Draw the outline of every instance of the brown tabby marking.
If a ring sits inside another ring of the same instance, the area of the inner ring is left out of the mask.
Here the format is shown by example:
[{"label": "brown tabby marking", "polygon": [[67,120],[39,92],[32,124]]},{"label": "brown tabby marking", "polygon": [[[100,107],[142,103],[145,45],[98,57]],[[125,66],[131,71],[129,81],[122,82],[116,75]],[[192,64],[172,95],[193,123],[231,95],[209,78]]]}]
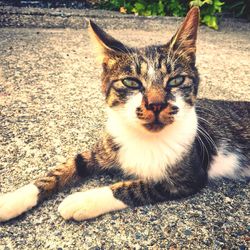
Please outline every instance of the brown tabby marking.
[{"label": "brown tabby marking", "polygon": [[[232,103],[220,101],[196,100],[199,82],[198,72],[195,66],[195,47],[199,17],[199,8],[192,8],[174,37],[167,44],[137,49],[128,47],[112,37],[90,21],[90,29],[98,44],[103,64],[102,83],[102,89],[109,107],[108,111],[107,132],[90,151],[81,153],[51,171],[45,176],[28,185],[0,197],[0,221],[5,221],[15,217],[32,208],[44,199],[60,189],[77,176],[83,177],[108,171],[114,169],[121,170],[128,176],[133,175],[136,179],[117,183],[113,185],[73,194],[67,197],[61,204],[58,211],[64,219],[86,220],[111,211],[123,209],[129,206],[137,206],[155,203],[185,197],[196,193],[207,184],[208,176],[240,176],[249,175],[249,103]],[[222,161],[228,162],[226,166],[220,167]],[[208,110],[212,112],[203,112]]]}]

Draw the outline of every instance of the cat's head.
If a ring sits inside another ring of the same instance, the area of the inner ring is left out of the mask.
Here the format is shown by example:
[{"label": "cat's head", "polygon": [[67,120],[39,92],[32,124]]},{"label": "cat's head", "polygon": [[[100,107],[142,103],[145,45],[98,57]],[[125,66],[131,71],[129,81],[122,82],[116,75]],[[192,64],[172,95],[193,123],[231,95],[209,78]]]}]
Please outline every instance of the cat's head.
[{"label": "cat's head", "polygon": [[199,21],[199,9],[195,7],[190,10],[181,26],[169,42],[163,45],[155,46],[150,46],[143,48],[132,48],[125,45],[112,37],[105,32],[90,20],[90,30],[98,45],[103,66],[102,81],[102,89],[109,107],[114,112],[131,125],[140,126],[151,132],[157,132],[186,115],[188,111],[193,109],[197,94],[199,79],[195,63],[196,40]]}]

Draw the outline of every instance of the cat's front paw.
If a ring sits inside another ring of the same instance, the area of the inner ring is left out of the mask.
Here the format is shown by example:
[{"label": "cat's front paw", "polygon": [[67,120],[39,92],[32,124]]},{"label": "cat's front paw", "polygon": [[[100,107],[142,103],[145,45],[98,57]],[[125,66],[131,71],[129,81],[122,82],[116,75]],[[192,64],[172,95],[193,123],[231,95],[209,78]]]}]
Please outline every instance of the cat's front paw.
[{"label": "cat's front paw", "polygon": [[111,211],[118,210],[122,209],[128,206],[122,202],[114,197],[112,191],[109,187],[99,188],[90,190],[85,192],[78,192],[68,196],[63,201],[59,206],[58,210],[60,214],[65,220],[69,219],[73,219],[79,221],[80,221],[96,217],[100,215]]},{"label": "cat's front paw", "polygon": [[29,184],[12,192],[7,193],[0,196],[0,221],[6,221],[16,217],[20,215],[33,207],[37,204],[39,191],[37,187],[33,184]]}]

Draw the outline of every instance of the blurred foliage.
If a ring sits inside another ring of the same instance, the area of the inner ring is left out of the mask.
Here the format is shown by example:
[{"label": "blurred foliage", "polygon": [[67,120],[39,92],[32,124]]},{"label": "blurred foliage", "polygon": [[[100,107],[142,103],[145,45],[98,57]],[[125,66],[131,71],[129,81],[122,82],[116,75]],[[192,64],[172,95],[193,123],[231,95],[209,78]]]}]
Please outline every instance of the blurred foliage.
[{"label": "blurred foliage", "polygon": [[3,5],[10,5],[20,7],[29,7],[48,8],[69,8],[80,9],[91,8],[100,3],[100,0],[0,0],[0,6]]},{"label": "blurred foliage", "polygon": [[194,0],[190,1],[178,0],[132,0],[128,1],[124,0],[102,0],[99,5],[103,8],[111,10],[117,10],[123,13],[134,13],[138,15],[147,16],[164,16],[169,15],[182,17],[185,16],[189,8],[193,6],[199,6],[201,11],[201,22],[210,27],[217,30],[218,28],[218,18],[220,15],[220,13],[225,11],[232,13],[236,17],[247,17],[249,14],[249,0],[238,0],[240,1],[232,0],[223,0],[225,1],[217,0]]},{"label": "blurred foliage", "polygon": [[250,0],[225,0],[225,6],[223,9],[223,11],[226,11],[232,14],[233,14],[234,17],[246,18],[249,22],[250,20]]},{"label": "blurred foliage", "polygon": [[218,29],[218,19],[221,15],[240,18],[244,18],[250,21],[250,0],[0,0],[0,5],[2,4],[26,7],[59,8],[57,7],[75,8],[79,9],[84,8],[100,8],[118,11],[122,13],[133,13],[137,15],[148,16],[164,16],[169,15],[181,17],[185,16],[191,6],[199,6],[201,11],[201,23],[202,23],[214,29]]},{"label": "blurred foliage", "polygon": [[199,6],[201,11],[201,22],[212,28],[216,29],[217,31],[218,27],[218,18],[216,14],[221,12],[222,5],[225,3],[218,0],[193,0],[195,1],[190,1],[190,6]]}]

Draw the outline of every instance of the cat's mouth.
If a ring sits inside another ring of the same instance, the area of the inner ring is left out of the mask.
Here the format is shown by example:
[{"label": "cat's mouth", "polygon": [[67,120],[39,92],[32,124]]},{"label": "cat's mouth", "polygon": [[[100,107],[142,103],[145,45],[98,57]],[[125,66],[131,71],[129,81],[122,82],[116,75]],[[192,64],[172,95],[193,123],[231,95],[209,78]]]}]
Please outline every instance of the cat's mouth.
[{"label": "cat's mouth", "polygon": [[146,129],[153,132],[157,132],[163,129],[166,125],[166,124],[161,123],[161,122],[157,120],[155,121],[150,123],[144,124],[143,125]]},{"label": "cat's mouth", "polygon": [[170,119],[165,120],[164,123],[160,121],[157,119],[156,119],[152,122],[144,124],[143,125],[148,131],[153,132],[157,132],[161,131],[164,127],[173,123],[174,121],[175,120],[171,117],[168,118]]}]

